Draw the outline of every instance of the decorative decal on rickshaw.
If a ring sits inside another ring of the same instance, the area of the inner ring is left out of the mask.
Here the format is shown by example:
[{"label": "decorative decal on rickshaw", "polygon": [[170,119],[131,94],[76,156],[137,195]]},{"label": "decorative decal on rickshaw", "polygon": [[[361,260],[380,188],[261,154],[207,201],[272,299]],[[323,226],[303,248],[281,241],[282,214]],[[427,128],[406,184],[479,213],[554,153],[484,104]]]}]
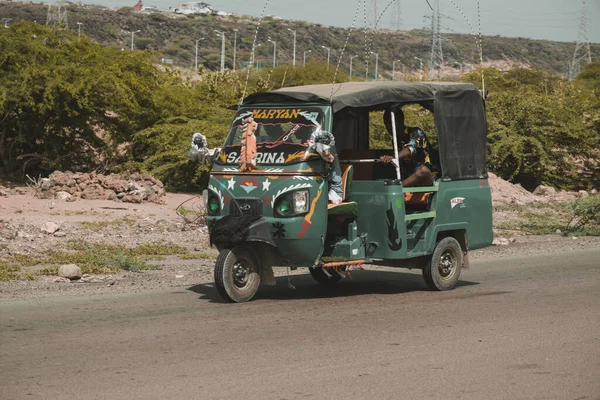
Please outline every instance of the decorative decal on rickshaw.
[{"label": "decorative decal on rickshaw", "polygon": [[[223,163],[227,162],[228,154],[223,151],[222,151],[218,154],[217,159]],[[237,171],[237,169],[233,169],[236,171]],[[229,170],[228,168],[227,170]]]},{"label": "decorative decal on rickshaw", "polygon": [[295,119],[299,116],[301,109],[295,109],[284,108],[280,109],[252,109],[252,117],[255,119]]},{"label": "decorative decal on rickshaw", "polygon": [[262,182],[263,187],[262,188],[263,191],[268,191],[270,187],[271,182],[270,182],[268,178],[266,180]]},{"label": "decorative decal on rickshaw", "polygon": [[465,208],[465,206],[466,206],[464,202],[465,198],[461,197],[455,197],[450,200],[451,208],[452,209],[456,207],[458,204],[459,208]]},{"label": "decorative decal on rickshaw", "polygon": [[235,181],[233,177],[230,177],[232,178],[227,181],[228,186],[227,187],[228,190],[233,190],[235,185]]},{"label": "decorative decal on rickshaw", "polygon": [[396,205],[398,209],[402,209],[402,204],[403,206],[404,200],[401,198],[397,199],[396,200]]},{"label": "decorative decal on rickshaw", "polygon": [[278,239],[282,239],[286,237],[286,231],[285,226],[283,223],[279,222],[274,222],[276,223],[272,223],[272,234],[274,238]]},{"label": "decorative decal on rickshaw", "polygon": [[277,197],[279,197],[281,194],[294,190],[306,188],[310,188],[312,185],[309,183],[301,183],[303,184],[298,184],[289,186],[278,191],[273,198],[271,202],[271,206],[272,208]]},{"label": "decorative decal on rickshaw", "polygon": [[241,188],[245,190],[248,194],[255,189],[258,188],[258,181],[255,177],[250,179],[246,178],[241,181],[240,186]]},{"label": "decorative decal on rickshaw", "polygon": [[223,210],[224,206],[224,201],[223,196],[220,190],[216,190],[218,189],[214,186],[209,184],[208,188],[214,192],[220,200],[221,210]]},{"label": "decorative decal on rickshaw", "polygon": [[391,250],[395,251],[399,250],[402,246],[402,239],[400,238],[394,213],[391,202],[390,206],[386,213],[387,215],[388,239],[388,245]]},{"label": "decorative decal on rickshaw", "polygon": [[308,229],[312,223],[311,220],[312,216],[314,213],[317,202],[322,192],[322,189],[324,182],[322,182],[318,190],[316,195],[311,204],[311,206],[309,212],[305,217],[303,222],[302,227],[298,234],[298,238],[302,239]]},{"label": "decorative decal on rickshaw", "polygon": [[236,168],[229,167],[225,167],[224,166],[223,171],[230,172],[236,172],[239,170]]},{"label": "decorative decal on rickshaw", "polygon": [[295,160],[300,160],[304,158],[305,158],[305,152],[303,151],[299,151],[288,155],[285,161],[285,163],[288,163]]},{"label": "decorative decal on rickshaw", "polygon": [[308,181],[313,180],[313,177],[307,176],[294,176],[293,179],[296,180],[303,180]]}]

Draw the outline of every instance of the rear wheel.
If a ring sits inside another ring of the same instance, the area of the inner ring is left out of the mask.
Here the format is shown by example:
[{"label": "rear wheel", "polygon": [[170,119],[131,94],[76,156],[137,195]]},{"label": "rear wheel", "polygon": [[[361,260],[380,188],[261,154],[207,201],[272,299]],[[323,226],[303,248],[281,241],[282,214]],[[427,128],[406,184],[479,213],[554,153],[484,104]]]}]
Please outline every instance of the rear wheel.
[{"label": "rear wheel", "polygon": [[325,273],[321,267],[314,268],[310,267],[309,270],[312,277],[319,283],[325,286],[329,286],[333,285],[342,279],[342,276],[336,271],[332,268],[328,268],[327,271],[331,276],[329,276]]},{"label": "rear wheel", "polygon": [[453,289],[456,285],[460,276],[463,260],[463,253],[459,243],[454,237],[446,237],[438,242],[428,263],[423,269],[424,280],[430,289],[438,291]]},{"label": "rear wheel", "polygon": [[215,284],[218,291],[222,298],[228,301],[237,303],[244,302],[251,300],[257,292],[260,285],[260,265],[256,256],[249,247],[243,245],[230,249],[225,249],[220,252],[215,264],[214,274]]}]

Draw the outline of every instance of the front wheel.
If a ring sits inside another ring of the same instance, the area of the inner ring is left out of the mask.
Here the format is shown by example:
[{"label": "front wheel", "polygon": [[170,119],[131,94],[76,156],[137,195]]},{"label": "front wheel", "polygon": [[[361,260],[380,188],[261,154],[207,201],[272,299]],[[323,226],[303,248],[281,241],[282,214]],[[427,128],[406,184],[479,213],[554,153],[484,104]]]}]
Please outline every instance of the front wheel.
[{"label": "front wheel", "polygon": [[463,259],[463,253],[459,242],[453,237],[446,237],[438,242],[428,263],[423,269],[423,273],[424,279],[428,287],[433,290],[440,291],[453,289],[456,285],[460,276]]},{"label": "front wheel", "polygon": [[214,274],[215,284],[218,291],[222,298],[230,302],[240,303],[248,301],[252,299],[258,290],[260,283],[260,265],[256,256],[249,247],[243,245],[230,249],[225,249],[220,252],[215,264]]}]

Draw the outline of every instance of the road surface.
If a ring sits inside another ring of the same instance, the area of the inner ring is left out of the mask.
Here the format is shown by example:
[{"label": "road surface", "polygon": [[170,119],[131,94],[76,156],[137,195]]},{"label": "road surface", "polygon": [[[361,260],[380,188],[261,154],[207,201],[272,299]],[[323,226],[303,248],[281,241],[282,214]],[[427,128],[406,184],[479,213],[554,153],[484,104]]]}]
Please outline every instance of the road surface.
[{"label": "road surface", "polygon": [[316,286],[309,276],[293,277],[294,290],[289,290],[285,278],[277,286],[264,288],[256,301],[239,305],[222,303],[211,284],[166,291],[112,296],[70,297],[0,303],[0,374],[2,399],[426,399],[600,399],[600,249],[566,253],[476,261],[462,276],[459,288],[449,292],[427,292],[419,271],[359,271],[330,291]]}]

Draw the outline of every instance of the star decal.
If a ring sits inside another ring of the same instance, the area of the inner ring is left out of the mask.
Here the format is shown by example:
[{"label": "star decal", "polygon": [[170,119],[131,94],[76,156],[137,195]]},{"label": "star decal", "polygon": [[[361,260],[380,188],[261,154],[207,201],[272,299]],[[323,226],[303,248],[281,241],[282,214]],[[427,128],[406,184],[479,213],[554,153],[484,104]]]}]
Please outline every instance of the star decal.
[{"label": "star decal", "polygon": [[232,190],[234,189],[235,181],[233,177],[231,179],[227,181],[228,185],[228,190]]},{"label": "star decal", "polygon": [[270,187],[271,182],[270,182],[267,177],[267,179],[266,180],[262,182],[263,186],[262,190],[264,191],[268,191]]}]

